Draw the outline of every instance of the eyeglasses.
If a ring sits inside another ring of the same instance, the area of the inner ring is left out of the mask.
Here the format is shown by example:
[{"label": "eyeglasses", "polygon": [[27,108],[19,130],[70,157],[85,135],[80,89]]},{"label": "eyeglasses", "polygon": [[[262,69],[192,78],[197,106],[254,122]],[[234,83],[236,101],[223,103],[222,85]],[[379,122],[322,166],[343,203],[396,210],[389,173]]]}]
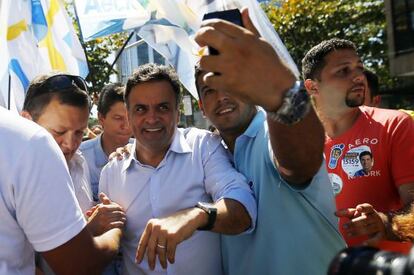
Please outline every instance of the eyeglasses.
[{"label": "eyeglasses", "polygon": [[60,75],[55,75],[50,77],[42,83],[39,87],[39,88],[46,89],[49,91],[54,90],[61,90],[68,89],[73,87],[73,85],[77,86],[78,88],[86,92],[88,92],[86,81],[81,77],[80,76],[64,74],[58,74]]}]

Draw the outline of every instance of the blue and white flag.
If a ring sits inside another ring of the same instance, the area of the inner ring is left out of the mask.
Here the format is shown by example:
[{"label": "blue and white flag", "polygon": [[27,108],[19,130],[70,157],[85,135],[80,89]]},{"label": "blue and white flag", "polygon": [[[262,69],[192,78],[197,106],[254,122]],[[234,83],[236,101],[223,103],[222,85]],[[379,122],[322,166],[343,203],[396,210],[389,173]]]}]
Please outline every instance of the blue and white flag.
[{"label": "blue and white flag", "polygon": [[0,104],[12,110],[19,112],[23,105],[26,90],[31,80],[37,76],[55,70],[86,77],[88,73],[85,55],[62,2],[58,0],[2,0],[0,5],[0,58],[1,62],[0,67]]},{"label": "blue and white flag", "polygon": [[204,14],[210,12],[237,8],[248,7],[250,17],[262,36],[271,43],[281,57],[298,77],[299,72],[291,57],[262,9],[256,0],[119,0],[115,1],[97,0],[74,0],[81,27],[84,40],[89,40],[114,33],[132,29],[154,49],[160,53],[176,70],[181,81],[194,97],[198,98],[194,82],[194,66],[198,58],[196,54],[198,47],[193,39],[195,33],[199,28]]}]

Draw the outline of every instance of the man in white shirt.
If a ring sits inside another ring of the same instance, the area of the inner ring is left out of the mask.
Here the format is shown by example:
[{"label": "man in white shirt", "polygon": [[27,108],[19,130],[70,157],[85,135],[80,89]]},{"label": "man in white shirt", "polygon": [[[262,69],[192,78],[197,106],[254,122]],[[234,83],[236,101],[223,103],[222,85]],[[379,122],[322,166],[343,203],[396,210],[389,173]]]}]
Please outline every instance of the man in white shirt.
[{"label": "man in white shirt", "polygon": [[[256,204],[251,190],[244,177],[233,168],[219,138],[210,132],[193,128],[187,129],[178,129],[179,108],[180,90],[177,76],[170,68],[153,64],[147,64],[139,67],[127,82],[125,94],[129,121],[136,140],[129,156],[120,161],[113,160],[102,170],[99,189],[125,209],[128,222],[125,228],[125,237],[122,242],[124,272],[130,274],[222,274],[220,246],[220,234],[215,233],[235,234],[254,229],[256,217]],[[145,253],[148,261],[143,261]]]},{"label": "man in white shirt", "polygon": [[73,187],[63,155],[53,139],[43,128],[0,107],[0,164],[0,214],[1,218],[0,227],[0,274],[35,274],[34,257],[34,250],[39,251],[57,274],[99,274],[105,265],[115,255],[118,248],[121,233],[120,229],[113,229],[98,237],[93,238],[90,232],[85,228],[86,223],[73,192]]},{"label": "man in white shirt", "polygon": [[[46,129],[54,138],[64,155],[67,163],[74,187],[76,197],[84,214],[94,206],[90,182],[89,170],[86,161],[78,149],[82,140],[83,134],[88,122],[90,101],[87,91],[86,84],[82,78],[78,76],[68,75],[60,74],[42,75],[35,78],[29,85],[21,115],[26,118],[32,120]],[[94,218],[89,221],[88,228],[92,231],[94,235],[98,235],[111,228],[117,227],[122,228],[125,218],[122,208],[113,203],[109,205],[100,204],[97,208],[98,210],[93,216]]]}]

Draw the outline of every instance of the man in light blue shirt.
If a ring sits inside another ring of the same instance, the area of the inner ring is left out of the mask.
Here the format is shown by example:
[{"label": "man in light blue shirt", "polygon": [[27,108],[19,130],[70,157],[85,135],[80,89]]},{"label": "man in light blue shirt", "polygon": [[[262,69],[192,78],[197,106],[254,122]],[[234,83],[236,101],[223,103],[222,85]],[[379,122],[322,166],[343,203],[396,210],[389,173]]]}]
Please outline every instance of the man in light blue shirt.
[{"label": "man in light blue shirt", "polygon": [[108,163],[108,156],[118,148],[123,146],[129,142],[132,133],[128,122],[126,108],[124,102],[124,89],[122,85],[118,83],[106,85],[100,93],[98,104],[98,116],[99,122],[102,126],[104,132],[93,139],[82,142],[80,149],[87,162],[89,168],[93,197],[95,201],[98,201],[98,193],[99,179],[102,168]]},{"label": "man in light blue shirt", "polygon": [[[256,203],[251,189],[243,176],[234,169],[221,143],[221,139],[210,132],[193,128],[185,129],[177,129],[179,114],[179,88],[178,78],[171,68],[154,64],[148,64],[139,67],[129,79],[127,83],[125,96],[128,112],[128,117],[136,140],[129,156],[120,161],[115,160],[108,163],[102,171],[99,188],[124,208],[128,220],[122,241],[123,259],[123,269],[126,274],[213,274],[221,275],[222,271],[219,233],[230,234],[237,234],[254,229],[256,218]],[[143,261],[145,253],[147,261]]]},{"label": "man in light blue shirt", "polygon": [[[223,21],[211,21],[206,23],[196,36],[196,41],[201,45],[211,45],[218,50],[219,56],[203,56],[200,61],[200,66],[206,72],[196,71],[196,83],[203,112],[219,131],[229,151],[233,156],[236,169],[245,175],[252,184],[258,205],[258,218],[255,231],[250,234],[222,237],[222,251],[225,274],[290,274],[326,274],[330,262],[337,252],[345,246],[337,227],[338,220],[334,215],[335,210],[334,195],[323,161],[324,130],[309,102],[308,98],[291,72],[281,61],[270,45],[249,31]],[[254,28],[245,10],[242,23],[254,33]],[[257,108],[257,104],[265,109]]]}]

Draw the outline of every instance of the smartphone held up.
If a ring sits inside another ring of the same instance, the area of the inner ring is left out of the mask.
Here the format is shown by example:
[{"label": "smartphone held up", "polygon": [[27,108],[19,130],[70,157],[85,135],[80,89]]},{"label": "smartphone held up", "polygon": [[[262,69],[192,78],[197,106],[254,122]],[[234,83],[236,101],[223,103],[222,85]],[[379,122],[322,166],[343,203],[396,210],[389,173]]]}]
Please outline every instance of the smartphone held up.
[{"label": "smartphone held up", "polygon": [[[239,9],[232,9],[230,10],[219,11],[215,12],[207,13],[203,16],[203,22],[204,20],[213,19],[220,19],[228,21],[243,27],[242,18]],[[208,47],[209,49],[209,54],[214,55],[218,55],[219,53],[217,50],[212,47]]]}]

